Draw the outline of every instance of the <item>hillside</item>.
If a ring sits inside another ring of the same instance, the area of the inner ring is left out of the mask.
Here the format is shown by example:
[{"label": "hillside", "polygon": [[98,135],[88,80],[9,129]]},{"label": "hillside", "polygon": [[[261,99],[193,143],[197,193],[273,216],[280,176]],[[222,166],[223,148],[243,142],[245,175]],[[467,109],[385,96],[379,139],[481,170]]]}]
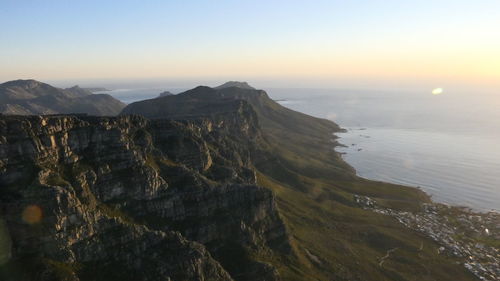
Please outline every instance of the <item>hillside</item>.
[{"label": "hillside", "polygon": [[[289,110],[271,100],[264,91],[231,87],[219,89],[198,87],[177,95],[161,97],[131,104],[117,118],[80,115],[18,116],[0,115],[0,280],[67,280],[76,281],[99,280],[169,280],[173,281],[224,280],[246,281],[311,280],[478,280],[494,280],[498,275],[498,237],[500,217],[493,214],[473,214],[466,210],[434,204],[419,189],[360,179],[332,148],[336,145],[333,133],[341,130],[335,123]],[[491,230],[492,236],[483,232],[485,227]]]},{"label": "hillside", "polygon": [[260,138],[254,112],[246,103],[235,103],[232,113],[215,115],[214,120],[202,119],[187,121],[149,120],[136,116],[113,118],[82,116],[0,116],[0,266],[0,280],[257,280],[279,280],[275,267],[252,257],[251,253],[277,252],[288,256],[291,250],[283,222],[278,213],[274,197],[271,191],[256,184],[256,173],[251,169],[248,149]]},{"label": "hillside", "polygon": [[218,112],[223,112],[226,106],[237,100],[244,100],[250,104],[257,114],[262,136],[256,148],[252,150],[252,164],[257,172],[258,184],[273,190],[277,197],[277,206],[289,232],[294,255],[286,256],[270,252],[266,255],[257,254],[258,258],[276,266],[284,280],[475,280],[474,276],[461,265],[462,258],[439,254],[440,245],[432,238],[399,223],[395,217],[382,214],[366,207],[359,198],[369,198],[381,210],[392,210],[403,213],[409,212],[422,213],[423,207],[430,202],[429,197],[418,189],[362,179],[356,176],[354,170],[346,164],[334,150],[335,140],[333,134],[341,129],[333,122],[308,116],[288,109],[271,100],[264,91],[236,87],[220,88],[199,87],[175,96],[161,98],[154,101],[148,100],[131,104],[124,109],[122,114],[138,114],[155,119],[179,119],[209,117]]},{"label": "hillside", "polygon": [[126,105],[107,94],[94,94],[90,91],[76,86],[65,89],[61,89],[33,80],[17,80],[0,84],[0,113],[7,114],[29,115],[40,114],[56,114],[79,113],[85,113],[90,115],[109,116],[117,115]]}]

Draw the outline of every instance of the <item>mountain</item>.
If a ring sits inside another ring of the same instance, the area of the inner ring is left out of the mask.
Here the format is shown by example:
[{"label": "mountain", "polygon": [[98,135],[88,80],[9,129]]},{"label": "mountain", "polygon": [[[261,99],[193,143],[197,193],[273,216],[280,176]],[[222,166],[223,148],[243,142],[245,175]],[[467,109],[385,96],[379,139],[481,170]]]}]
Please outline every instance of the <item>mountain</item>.
[{"label": "mountain", "polygon": [[215,87],[215,89],[221,89],[234,87],[239,88],[251,90],[256,90],[246,82],[230,81],[227,82],[219,86]]},{"label": "mountain", "polygon": [[76,86],[70,88],[64,89],[57,88],[44,83],[33,80],[17,80],[0,84],[0,113],[7,114],[32,115],[33,114],[55,114],[78,113],[84,113],[92,115],[117,115],[126,105],[107,94],[94,94],[90,91]]},{"label": "mountain", "polygon": [[270,130],[284,130],[318,136],[323,134],[325,130],[331,133],[341,131],[340,127],[334,123],[328,120],[316,118],[294,111],[282,106],[271,99],[269,97],[265,91],[235,87],[212,88],[204,86],[200,86],[176,95],[164,97],[159,99],[153,99],[141,101],[130,104],[124,108],[121,114],[139,114],[149,118],[167,118],[174,119],[195,118],[212,114],[215,111],[224,111],[225,106],[236,100],[242,100],[248,102],[258,114],[262,125]]},{"label": "mountain", "polygon": [[72,93],[77,96],[87,96],[93,94],[92,91],[82,88],[81,88],[77,85],[74,86],[70,88],[66,88],[65,90]]},{"label": "mountain", "polygon": [[158,98],[168,96],[174,95],[174,94],[168,91],[165,91],[161,93],[158,95]]},{"label": "mountain", "polygon": [[136,116],[112,118],[81,116],[0,116],[0,207],[0,280],[233,280],[232,276],[240,280],[277,280],[275,267],[251,258],[249,250],[272,251],[286,254],[291,251],[284,224],[278,213],[272,191],[257,185],[255,172],[251,169],[248,149],[259,137],[255,116],[249,107],[235,107],[236,111],[226,115],[218,115],[220,123],[213,123],[206,119],[189,121],[149,120]]},{"label": "mountain", "polygon": [[[255,280],[473,280],[490,275],[496,278],[497,233],[500,216],[472,214],[465,210],[432,203],[429,197],[418,189],[359,178],[333,149],[336,144],[334,134],[342,129],[335,123],[289,110],[270,99],[264,91],[233,87],[218,89],[201,86],[179,94],[129,104],[118,117],[70,115],[44,116],[0,116],[0,280],[145,280],[195,281],[200,280],[248,281]],[[490,229],[494,235],[484,234],[483,228]]]},{"label": "mountain", "polygon": [[[434,217],[437,227],[430,231],[426,229],[417,231],[399,222],[409,213],[432,217],[434,213],[424,211],[431,202],[428,196],[419,189],[386,183],[371,181],[357,177],[355,172],[333,149],[336,144],[334,133],[342,130],[338,125],[330,121],[309,116],[286,108],[271,99],[264,91],[234,87],[212,88],[201,86],[177,95],[133,103],[124,108],[122,115],[135,114],[144,116],[153,120],[191,120],[208,119],[224,126],[223,120],[218,120],[217,116],[234,112],[235,103],[242,107],[251,107],[255,113],[258,124],[260,137],[252,144],[250,151],[251,165],[257,174],[257,184],[273,191],[276,196],[277,208],[285,223],[293,252],[287,256],[277,252],[254,252],[253,256],[276,267],[283,280],[407,280],[420,279],[423,269],[429,278],[439,280],[475,280],[473,274],[459,264],[465,262],[459,254],[441,255],[440,245],[452,251],[459,246],[445,242],[457,238],[447,231],[439,235],[445,239],[438,245],[435,238],[439,230],[458,226],[442,224],[441,220]],[[455,216],[457,211],[467,218],[467,214],[453,209],[438,208],[450,216]],[[393,251],[397,257],[386,263],[384,256],[390,256]],[[420,231],[428,231],[424,236]]]}]

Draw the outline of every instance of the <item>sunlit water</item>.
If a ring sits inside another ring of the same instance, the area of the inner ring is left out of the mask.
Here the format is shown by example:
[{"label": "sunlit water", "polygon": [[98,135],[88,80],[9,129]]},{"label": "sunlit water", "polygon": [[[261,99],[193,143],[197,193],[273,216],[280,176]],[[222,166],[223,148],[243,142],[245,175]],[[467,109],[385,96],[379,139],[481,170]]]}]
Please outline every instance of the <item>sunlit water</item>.
[{"label": "sunlit water", "polygon": [[[437,201],[451,204],[468,206],[480,211],[500,210],[500,97],[463,93],[445,92],[439,95],[433,95],[432,90],[416,92],[335,90],[293,89],[265,89],[271,97],[286,107],[315,116],[333,120],[348,131],[338,134],[339,140],[346,147],[337,147],[337,151],[344,153],[344,159],[355,168],[359,175],[366,178],[420,187]],[[115,90],[108,93],[127,103],[155,97],[165,89],[177,94],[184,89],[153,88]]]},{"label": "sunlit water", "polygon": [[338,134],[339,140],[346,147],[337,147],[337,151],[344,153],[344,159],[355,168],[359,175],[366,178],[413,186],[419,186],[437,201],[457,205],[468,206],[480,211],[500,210],[500,103],[495,96],[445,93],[437,96],[429,92],[400,93],[391,92],[327,90],[295,90],[271,89],[267,91],[283,105],[308,114],[334,120],[348,132]]},{"label": "sunlit water", "polygon": [[413,186],[420,186],[437,201],[460,205],[470,206],[482,210],[499,209],[500,193],[498,184],[500,180],[500,154],[497,148],[498,140],[490,137],[479,138],[474,136],[460,135],[411,129],[371,128],[364,130],[357,128],[351,128],[346,134],[339,134],[341,142],[348,147],[338,147],[337,151],[345,153],[343,158],[356,169],[359,175],[367,178]]}]

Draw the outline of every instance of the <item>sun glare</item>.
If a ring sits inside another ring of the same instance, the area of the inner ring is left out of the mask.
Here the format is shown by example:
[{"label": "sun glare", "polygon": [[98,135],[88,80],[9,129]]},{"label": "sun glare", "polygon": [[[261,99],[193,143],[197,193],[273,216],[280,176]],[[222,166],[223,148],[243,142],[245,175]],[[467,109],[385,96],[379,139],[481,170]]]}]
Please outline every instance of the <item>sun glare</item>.
[{"label": "sun glare", "polygon": [[441,88],[434,88],[436,89],[432,90],[432,94],[435,95],[439,95],[443,93],[445,91]]}]

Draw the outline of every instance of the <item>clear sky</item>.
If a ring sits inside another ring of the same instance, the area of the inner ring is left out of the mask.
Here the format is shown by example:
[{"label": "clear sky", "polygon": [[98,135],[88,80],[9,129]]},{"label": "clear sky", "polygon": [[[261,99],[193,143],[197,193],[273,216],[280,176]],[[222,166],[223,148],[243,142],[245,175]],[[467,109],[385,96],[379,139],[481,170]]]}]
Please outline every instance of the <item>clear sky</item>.
[{"label": "clear sky", "polygon": [[401,81],[405,82],[434,81],[498,86],[500,79],[500,0],[421,0],[417,1],[395,0],[282,0],[219,0],[163,1],[131,0],[111,1],[101,0],[0,0],[0,81],[24,78],[43,80],[155,78],[190,79],[215,77],[246,80],[255,77],[285,81],[320,81],[325,84],[336,81]]}]

